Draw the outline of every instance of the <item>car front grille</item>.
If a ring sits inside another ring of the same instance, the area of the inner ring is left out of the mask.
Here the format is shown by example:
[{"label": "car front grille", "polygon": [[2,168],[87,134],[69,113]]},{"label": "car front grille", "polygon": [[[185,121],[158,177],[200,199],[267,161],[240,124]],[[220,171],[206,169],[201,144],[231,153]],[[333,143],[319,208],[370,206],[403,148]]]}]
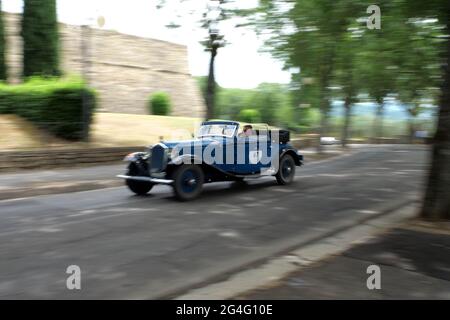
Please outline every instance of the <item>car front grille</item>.
[{"label": "car front grille", "polygon": [[167,147],[163,144],[159,143],[152,147],[151,149],[150,168],[150,172],[152,173],[156,173],[164,171],[167,165],[167,157],[168,159],[167,151]]}]

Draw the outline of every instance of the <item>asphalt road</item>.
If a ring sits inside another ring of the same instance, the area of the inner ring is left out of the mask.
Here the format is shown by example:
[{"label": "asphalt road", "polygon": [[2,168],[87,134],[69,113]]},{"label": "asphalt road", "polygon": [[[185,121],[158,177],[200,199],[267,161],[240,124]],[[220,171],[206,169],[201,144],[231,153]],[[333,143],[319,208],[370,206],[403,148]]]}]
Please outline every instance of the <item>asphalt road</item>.
[{"label": "asphalt road", "polygon": [[[181,290],[206,282],[297,245],[320,238],[324,234],[379,214],[385,210],[412,201],[422,190],[429,153],[424,146],[388,146],[365,147],[349,155],[310,164],[298,169],[295,184],[280,188],[272,177],[249,182],[247,186],[230,183],[219,183],[206,186],[202,196],[193,202],[181,203],[175,200],[169,187],[157,185],[148,197],[135,197],[124,186],[98,190],[0,201],[0,299],[39,298],[43,299],[116,298],[122,299],[167,297]],[[66,267],[77,264],[81,269],[81,290],[67,290],[66,285]]]}]

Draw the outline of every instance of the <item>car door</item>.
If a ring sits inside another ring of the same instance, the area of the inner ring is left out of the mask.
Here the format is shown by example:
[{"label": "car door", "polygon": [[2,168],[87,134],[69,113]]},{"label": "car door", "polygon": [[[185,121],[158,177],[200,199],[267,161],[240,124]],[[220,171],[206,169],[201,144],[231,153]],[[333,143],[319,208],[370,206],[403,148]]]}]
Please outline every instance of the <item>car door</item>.
[{"label": "car door", "polygon": [[271,165],[264,160],[271,155],[269,140],[266,136],[253,135],[248,137],[237,137],[236,148],[236,166],[235,171],[239,174],[256,174],[261,172],[261,169]]},{"label": "car door", "polygon": [[273,167],[272,158],[272,154],[273,150],[272,149],[273,145],[271,142],[271,138],[269,135],[269,131],[267,130],[261,130],[259,131],[258,132],[258,152],[259,150],[258,159],[258,167],[260,172],[262,172]]},{"label": "car door", "polygon": [[220,148],[215,149],[214,156],[216,151],[219,153],[213,164],[216,168],[222,171],[227,172],[235,172],[236,165],[236,161],[235,152],[236,138],[225,138],[220,141]]}]

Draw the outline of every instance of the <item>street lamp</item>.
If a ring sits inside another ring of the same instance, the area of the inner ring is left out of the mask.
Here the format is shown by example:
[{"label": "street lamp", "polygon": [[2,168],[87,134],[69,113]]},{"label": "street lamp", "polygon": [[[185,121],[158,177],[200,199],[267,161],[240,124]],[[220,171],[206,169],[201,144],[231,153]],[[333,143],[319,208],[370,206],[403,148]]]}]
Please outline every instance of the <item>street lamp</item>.
[{"label": "street lamp", "polygon": [[209,121],[214,115],[215,95],[215,76],[214,71],[215,59],[217,55],[218,49],[224,45],[223,37],[220,33],[218,20],[220,16],[220,2],[216,0],[211,0],[208,7],[209,11],[207,17],[208,21],[208,25],[209,37],[207,44],[207,50],[211,52],[208,80],[207,87],[206,102],[207,106],[207,113],[206,117]]}]

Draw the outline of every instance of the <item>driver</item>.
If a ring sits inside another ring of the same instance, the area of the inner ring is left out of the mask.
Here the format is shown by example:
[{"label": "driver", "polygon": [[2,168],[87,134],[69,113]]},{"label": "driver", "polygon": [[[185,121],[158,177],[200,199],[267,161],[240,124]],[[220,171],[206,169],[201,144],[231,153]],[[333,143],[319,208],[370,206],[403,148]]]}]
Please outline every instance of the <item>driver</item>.
[{"label": "driver", "polygon": [[253,135],[253,127],[250,125],[246,125],[243,127],[243,131],[240,135],[240,137],[248,137],[252,135]]}]

